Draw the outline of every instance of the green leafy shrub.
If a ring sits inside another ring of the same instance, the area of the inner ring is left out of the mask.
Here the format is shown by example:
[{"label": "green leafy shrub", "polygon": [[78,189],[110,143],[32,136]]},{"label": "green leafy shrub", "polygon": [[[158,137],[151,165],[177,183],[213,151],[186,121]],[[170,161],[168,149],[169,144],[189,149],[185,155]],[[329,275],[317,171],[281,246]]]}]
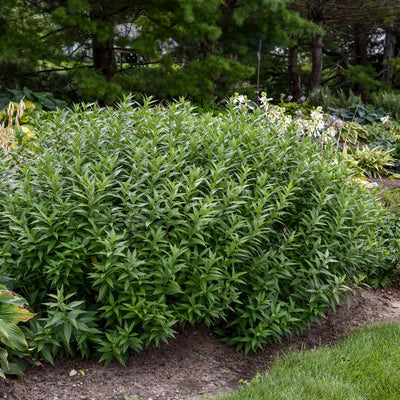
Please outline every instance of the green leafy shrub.
[{"label": "green leafy shrub", "polygon": [[395,189],[391,190],[386,188],[383,188],[379,190],[379,196],[380,200],[384,206],[392,211],[395,215],[397,219],[400,217],[400,189]]},{"label": "green leafy shrub", "polygon": [[81,68],[74,71],[72,80],[78,95],[86,101],[96,101],[105,104],[113,104],[120,98],[123,96],[124,91],[121,86],[112,80],[110,81],[105,78],[102,74],[96,71],[83,68]]},{"label": "green leafy shrub", "polygon": [[[231,103],[228,110],[220,115],[200,114],[187,102],[174,103],[165,109],[147,104],[141,108],[127,100],[115,109],[84,105],[50,114],[42,123],[35,151],[28,148],[1,161],[0,210],[1,271],[12,274],[18,288],[40,314],[39,329],[48,352],[92,354],[95,350],[106,363],[115,357],[123,363],[129,351],[137,351],[153,342],[157,344],[173,336],[176,326],[204,322],[214,327],[228,343],[246,351],[254,350],[295,330],[299,330],[334,304],[360,274],[372,277],[386,273],[391,266],[379,229],[385,222],[385,214],[371,193],[352,182],[349,167],[326,142],[324,152],[314,130],[310,136],[288,117],[282,119],[280,108],[254,109],[252,113],[242,111],[236,103]],[[47,340],[56,331],[57,344]],[[47,304],[49,294],[54,300],[52,305]]]},{"label": "green leafy shrub", "polygon": [[0,377],[5,377],[5,374],[22,376],[24,367],[23,358],[29,355],[28,345],[21,329],[17,326],[19,322],[25,322],[35,316],[26,308],[25,300],[12,291],[8,290],[6,286],[0,283]]},{"label": "green leafy shrub", "polygon": [[[253,74],[253,69],[242,65],[238,62],[225,57],[212,55],[203,60],[192,61],[183,67],[173,64],[173,60],[168,56],[163,57],[160,61],[160,65],[151,67],[139,67],[116,76],[114,80],[117,83],[127,92],[136,93],[142,93],[148,96],[152,95],[158,99],[173,98],[183,96],[201,104],[205,102],[213,103],[217,100],[225,99],[228,94],[232,94],[237,90],[239,83],[247,80]],[[253,86],[250,91],[254,93]]]},{"label": "green leafy shrub", "polygon": [[389,217],[381,235],[386,239],[388,246],[388,250],[391,254],[391,257],[393,261],[393,268],[390,269],[390,272],[382,275],[376,275],[371,281],[372,286],[385,286],[391,282],[399,280],[400,274],[399,256],[400,252],[400,190],[398,189],[391,190],[383,187],[376,188],[378,197],[380,201],[389,212]]},{"label": "green leafy shrub", "polygon": [[[33,356],[40,357],[53,364],[53,356],[74,356],[79,354],[83,357],[89,357],[90,353],[90,343],[97,343],[97,335],[101,333],[96,327],[95,320],[96,316],[96,312],[86,310],[84,305],[85,301],[69,301],[70,298],[74,296],[74,292],[64,296],[63,286],[56,294],[48,294],[54,301],[43,303],[47,307],[46,318],[37,319],[30,321],[30,329],[26,330],[29,338]],[[121,358],[120,362],[124,362],[124,358]]]}]

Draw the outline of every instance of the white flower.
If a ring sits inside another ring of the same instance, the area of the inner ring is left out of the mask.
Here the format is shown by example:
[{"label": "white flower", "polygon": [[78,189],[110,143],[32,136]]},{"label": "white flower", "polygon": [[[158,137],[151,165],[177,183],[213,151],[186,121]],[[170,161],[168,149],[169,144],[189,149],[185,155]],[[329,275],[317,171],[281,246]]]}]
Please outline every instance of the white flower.
[{"label": "white flower", "polygon": [[273,98],[267,98],[267,95],[264,91],[259,98],[260,106],[260,107],[264,108],[268,108],[267,107],[269,103],[272,99]]},{"label": "white flower", "polygon": [[387,115],[385,116],[380,118],[380,120],[382,123],[383,124],[387,124],[389,122],[389,118],[391,118]]},{"label": "white flower", "polygon": [[235,105],[236,104],[244,104],[248,101],[247,100],[246,96],[242,95],[239,95],[235,97],[233,101]]}]

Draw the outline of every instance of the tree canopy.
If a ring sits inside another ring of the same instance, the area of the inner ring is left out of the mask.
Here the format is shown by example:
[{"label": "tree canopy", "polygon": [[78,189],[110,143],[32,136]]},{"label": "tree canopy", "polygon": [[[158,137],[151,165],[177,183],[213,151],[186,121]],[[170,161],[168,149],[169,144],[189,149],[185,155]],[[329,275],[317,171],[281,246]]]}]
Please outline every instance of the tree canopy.
[{"label": "tree canopy", "polygon": [[149,0],[145,2],[136,0],[3,0],[0,5],[0,89],[29,87],[33,90],[49,91],[70,101],[83,99],[107,104],[113,102],[124,93],[141,93],[159,98],[186,96],[200,103],[219,100],[237,91],[254,96],[254,90],[258,41],[262,39],[261,72],[262,89],[275,96],[281,92],[294,95],[295,99],[328,82],[335,87],[351,88],[365,97],[377,87],[396,88],[399,24],[400,1],[395,1],[345,0]]}]

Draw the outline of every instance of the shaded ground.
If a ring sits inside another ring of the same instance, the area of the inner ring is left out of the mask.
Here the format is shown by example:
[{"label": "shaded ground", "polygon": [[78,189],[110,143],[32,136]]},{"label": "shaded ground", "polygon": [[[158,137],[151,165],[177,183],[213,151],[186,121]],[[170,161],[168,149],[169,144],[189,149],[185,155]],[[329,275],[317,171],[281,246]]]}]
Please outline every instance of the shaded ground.
[{"label": "shaded ground", "polygon": [[[400,321],[400,290],[394,288],[385,291],[359,290],[351,299],[350,310],[345,303],[337,307],[337,313],[329,312],[326,319],[314,324],[302,334],[280,344],[269,346],[265,351],[247,356],[237,353],[231,348],[218,343],[218,339],[210,330],[203,326],[189,328],[179,333],[175,339],[157,349],[153,347],[142,353],[133,356],[126,368],[114,362],[106,367],[93,361],[71,360],[57,360],[54,366],[44,365],[27,370],[24,380],[0,380],[0,398],[11,400],[119,400],[139,398],[141,400],[194,399],[203,394],[211,395],[236,389],[239,381],[251,379],[257,371],[262,371],[275,357],[291,348],[305,347],[310,348],[335,341],[341,338],[351,329],[373,323],[395,321]],[[71,371],[78,373],[70,377]]]}]

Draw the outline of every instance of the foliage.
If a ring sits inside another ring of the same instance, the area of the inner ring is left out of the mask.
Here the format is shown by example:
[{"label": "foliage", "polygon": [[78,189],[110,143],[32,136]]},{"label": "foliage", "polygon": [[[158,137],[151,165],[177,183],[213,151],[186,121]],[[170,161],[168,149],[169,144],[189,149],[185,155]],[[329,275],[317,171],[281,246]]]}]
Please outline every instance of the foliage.
[{"label": "foliage", "polygon": [[340,130],[339,129],[338,139],[346,143],[356,144],[360,142],[366,142],[369,138],[369,131],[363,126],[356,122],[344,122]]},{"label": "foliage", "polygon": [[[86,100],[112,104],[123,94],[133,90],[158,97],[187,96],[201,104],[215,100],[219,101],[237,90],[253,96],[257,78],[256,74],[258,41],[262,40],[260,79],[261,90],[267,90],[276,97],[294,88],[288,81],[288,64],[298,71],[296,80],[300,89],[310,77],[310,71],[318,71],[318,79],[312,79],[318,87],[320,82],[345,90],[334,97],[323,99],[324,103],[314,101],[313,106],[343,107],[343,95],[351,88],[366,98],[381,87],[378,77],[385,81],[385,87],[396,88],[396,76],[399,60],[387,46],[390,40],[382,40],[384,35],[388,38],[398,30],[398,7],[394,9],[390,2],[358,2],[357,11],[351,2],[304,0],[178,0],[145,2],[137,0],[67,0],[3,0],[0,4],[0,87],[19,88],[26,86],[38,92],[51,91],[70,101]],[[297,56],[289,62],[285,49],[295,47]],[[324,42],[313,50],[311,44],[317,34]],[[216,72],[210,67],[216,63]],[[200,76],[205,80],[202,88]],[[317,51],[321,57],[313,57]]]},{"label": "foliage", "polygon": [[233,103],[236,109],[247,112],[254,113],[259,108],[266,111],[266,116],[272,123],[276,124],[277,128],[280,133],[286,132],[291,126],[296,125],[298,136],[307,136],[320,143],[324,144],[337,134],[337,129],[343,122],[331,116],[323,114],[321,107],[309,109],[304,108],[305,114],[303,114],[302,107],[298,107],[293,113],[294,108],[290,102],[289,111],[284,107],[271,104],[271,98],[267,98],[266,93],[262,93],[259,100],[260,104],[259,106],[245,96],[236,94],[233,99]]},{"label": "foliage", "polygon": [[29,124],[33,122],[32,117],[32,112],[35,108],[34,104],[30,102],[25,102],[22,100],[18,103],[10,102],[7,110],[0,112],[0,148],[6,155],[12,149],[29,144],[35,139],[35,133],[31,125]]},{"label": "foliage", "polygon": [[89,344],[96,342],[96,336],[100,333],[95,327],[96,312],[85,310],[84,301],[69,301],[70,298],[74,296],[74,292],[64,296],[64,290],[62,286],[55,294],[48,294],[54,301],[43,303],[47,308],[47,314],[46,318],[36,319],[30,322],[30,329],[27,331],[30,337],[30,345],[33,350],[33,355],[39,355],[48,362],[53,363],[53,356],[75,356],[77,350],[82,357],[90,357]]},{"label": "foliage", "polygon": [[295,103],[297,102],[289,102],[281,101],[280,105],[279,106],[284,108],[286,113],[291,116],[295,118],[298,117],[310,117],[310,114],[316,107],[309,106],[307,102]]},{"label": "foliage", "polygon": [[343,70],[343,75],[345,80],[351,84],[353,88],[362,88],[362,90],[366,95],[370,95],[373,92],[379,89],[383,85],[380,81],[376,79],[378,75],[374,69],[371,65],[366,66],[358,65],[354,65],[347,68]]},{"label": "foliage", "polygon": [[398,219],[400,212],[400,189],[388,190],[390,189],[382,189],[379,193],[379,197],[382,203],[385,207],[390,209],[396,216]]},{"label": "foliage", "polygon": [[348,157],[349,161],[354,168],[362,175],[374,177],[379,177],[386,173],[386,168],[393,166],[393,159],[390,151],[386,151],[376,148],[371,148],[368,146],[364,146],[361,148],[349,149]]},{"label": "foliage", "polygon": [[170,99],[182,96],[200,103],[207,100],[211,102],[217,99],[223,99],[227,96],[233,94],[233,89],[238,81],[244,81],[250,77],[254,71],[252,67],[246,67],[239,63],[224,57],[211,55],[204,60],[197,60],[189,63],[183,68],[172,63],[172,59],[165,57],[160,66],[151,68],[138,68],[115,77],[114,81],[126,90],[133,93],[138,92],[147,95],[156,94],[157,98]]},{"label": "foliage", "polygon": [[314,350],[303,350],[289,353],[280,359],[262,375],[258,374],[249,385],[241,388],[235,393],[217,397],[220,400],[247,400],[254,399],[277,400],[310,400],[314,399],[331,400],[353,399],[355,400],[374,399],[390,400],[395,399],[400,391],[400,386],[397,376],[397,372],[400,367],[400,358],[398,350],[400,343],[400,329],[399,324],[385,324],[377,326],[364,328],[353,333],[342,342],[331,346],[327,346]]},{"label": "foliage", "polygon": [[17,326],[19,322],[25,322],[35,316],[26,308],[25,300],[12,291],[8,290],[6,286],[0,283],[0,377],[5,377],[5,374],[22,376],[24,366],[20,359],[26,357],[29,353],[28,345],[21,329]]},{"label": "foliage", "polygon": [[[221,0],[198,0],[145,2],[137,0],[103,0],[101,4],[97,1],[48,1],[45,6],[41,0],[13,0],[7,5],[0,4],[0,13],[4,22],[0,31],[0,50],[2,57],[0,86],[13,87],[30,86],[36,90],[45,87],[57,93],[61,92],[70,98],[112,104],[123,94],[133,90],[137,93],[150,94],[159,98],[175,96],[189,96],[200,103],[222,99],[254,77],[255,67],[254,56],[259,38],[263,39],[264,50],[271,49],[288,41],[287,32],[281,26],[291,22],[304,23],[298,15],[286,9],[287,0],[255,0],[234,4]],[[35,84],[31,86],[32,76],[36,77]],[[29,72],[22,70],[23,65]]]},{"label": "foliage", "polygon": [[400,246],[400,193],[398,189],[392,190],[377,188],[377,194],[384,207],[389,210],[390,214],[387,224],[382,233],[386,239],[389,246],[388,249],[393,255],[393,267],[391,273],[375,277],[371,283],[375,286],[384,286],[388,284],[392,281],[398,281],[400,274],[399,262]]},{"label": "foliage", "polygon": [[6,108],[10,102],[18,103],[22,100],[24,100],[25,104],[31,105],[32,108],[37,108],[47,110],[54,110],[66,104],[63,101],[58,99],[55,99],[52,93],[46,92],[33,92],[28,88],[24,86],[23,90],[10,89],[6,89],[6,92],[0,93],[0,110]]},{"label": "foliage", "polygon": [[389,138],[385,139],[376,140],[372,142],[371,141],[371,146],[379,149],[385,151],[390,152],[391,156],[393,159],[393,165],[396,169],[400,169],[400,137],[398,136],[390,136]]},{"label": "foliage", "polygon": [[82,68],[78,68],[74,71],[72,80],[76,88],[77,94],[79,97],[88,101],[97,101],[102,104],[113,104],[120,98],[123,96],[124,92],[121,85],[116,82],[108,80],[101,74],[95,71]]},{"label": "foliage", "polygon": [[372,145],[373,144],[386,141],[390,141],[394,138],[396,137],[392,129],[388,129],[388,128],[385,124],[379,123],[374,123],[365,127],[368,131],[368,135],[369,141]]},{"label": "foliage", "polygon": [[336,116],[340,118],[345,121],[351,122],[355,122],[361,125],[366,125],[374,123],[381,122],[382,117],[384,117],[383,110],[382,108],[376,108],[372,106],[367,104],[360,104],[353,104],[345,108],[328,108],[328,110],[331,114]]},{"label": "foliage", "polygon": [[360,104],[360,97],[354,94],[351,90],[346,92],[341,89],[334,91],[328,86],[322,86],[313,90],[309,95],[307,102],[311,105],[315,107],[320,106],[326,111],[330,109],[346,109],[355,104]]},{"label": "foliage", "polygon": [[[344,184],[353,176],[346,163],[331,147],[329,140],[320,129],[319,114],[305,124],[298,123],[264,99],[262,108],[249,109],[247,100],[240,97],[231,102],[227,111],[216,116],[210,113],[197,114],[189,102],[172,103],[168,108],[145,105],[141,108],[127,98],[115,109],[84,105],[46,115],[34,149],[23,148],[2,159],[0,165],[2,175],[0,205],[1,273],[10,273],[15,280],[16,287],[40,314],[40,320],[30,328],[45,340],[40,350],[40,339],[34,339],[40,354],[92,354],[96,351],[105,363],[115,357],[123,363],[129,351],[137,351],[153,342],[157,344],[173,336],[177,326],[202,322],[214,327],[226,343],[248,352],[301,328],[336,303],[351,283],[366,275],[370,278],[387,273],[392,266],[393,255],[387,252],[385,240],[380,236],[380,228],[386,224],[386,215],[372,194],[355,183]],[[56,343],[49,341],[52,334]]]},{"label": "foliage", "polygon": [[380,107],[394,119],[398,122],[400,122],[400,95],[396,93],[392,92],[379,91],[374,94],[372,101],[376,106]]}]

